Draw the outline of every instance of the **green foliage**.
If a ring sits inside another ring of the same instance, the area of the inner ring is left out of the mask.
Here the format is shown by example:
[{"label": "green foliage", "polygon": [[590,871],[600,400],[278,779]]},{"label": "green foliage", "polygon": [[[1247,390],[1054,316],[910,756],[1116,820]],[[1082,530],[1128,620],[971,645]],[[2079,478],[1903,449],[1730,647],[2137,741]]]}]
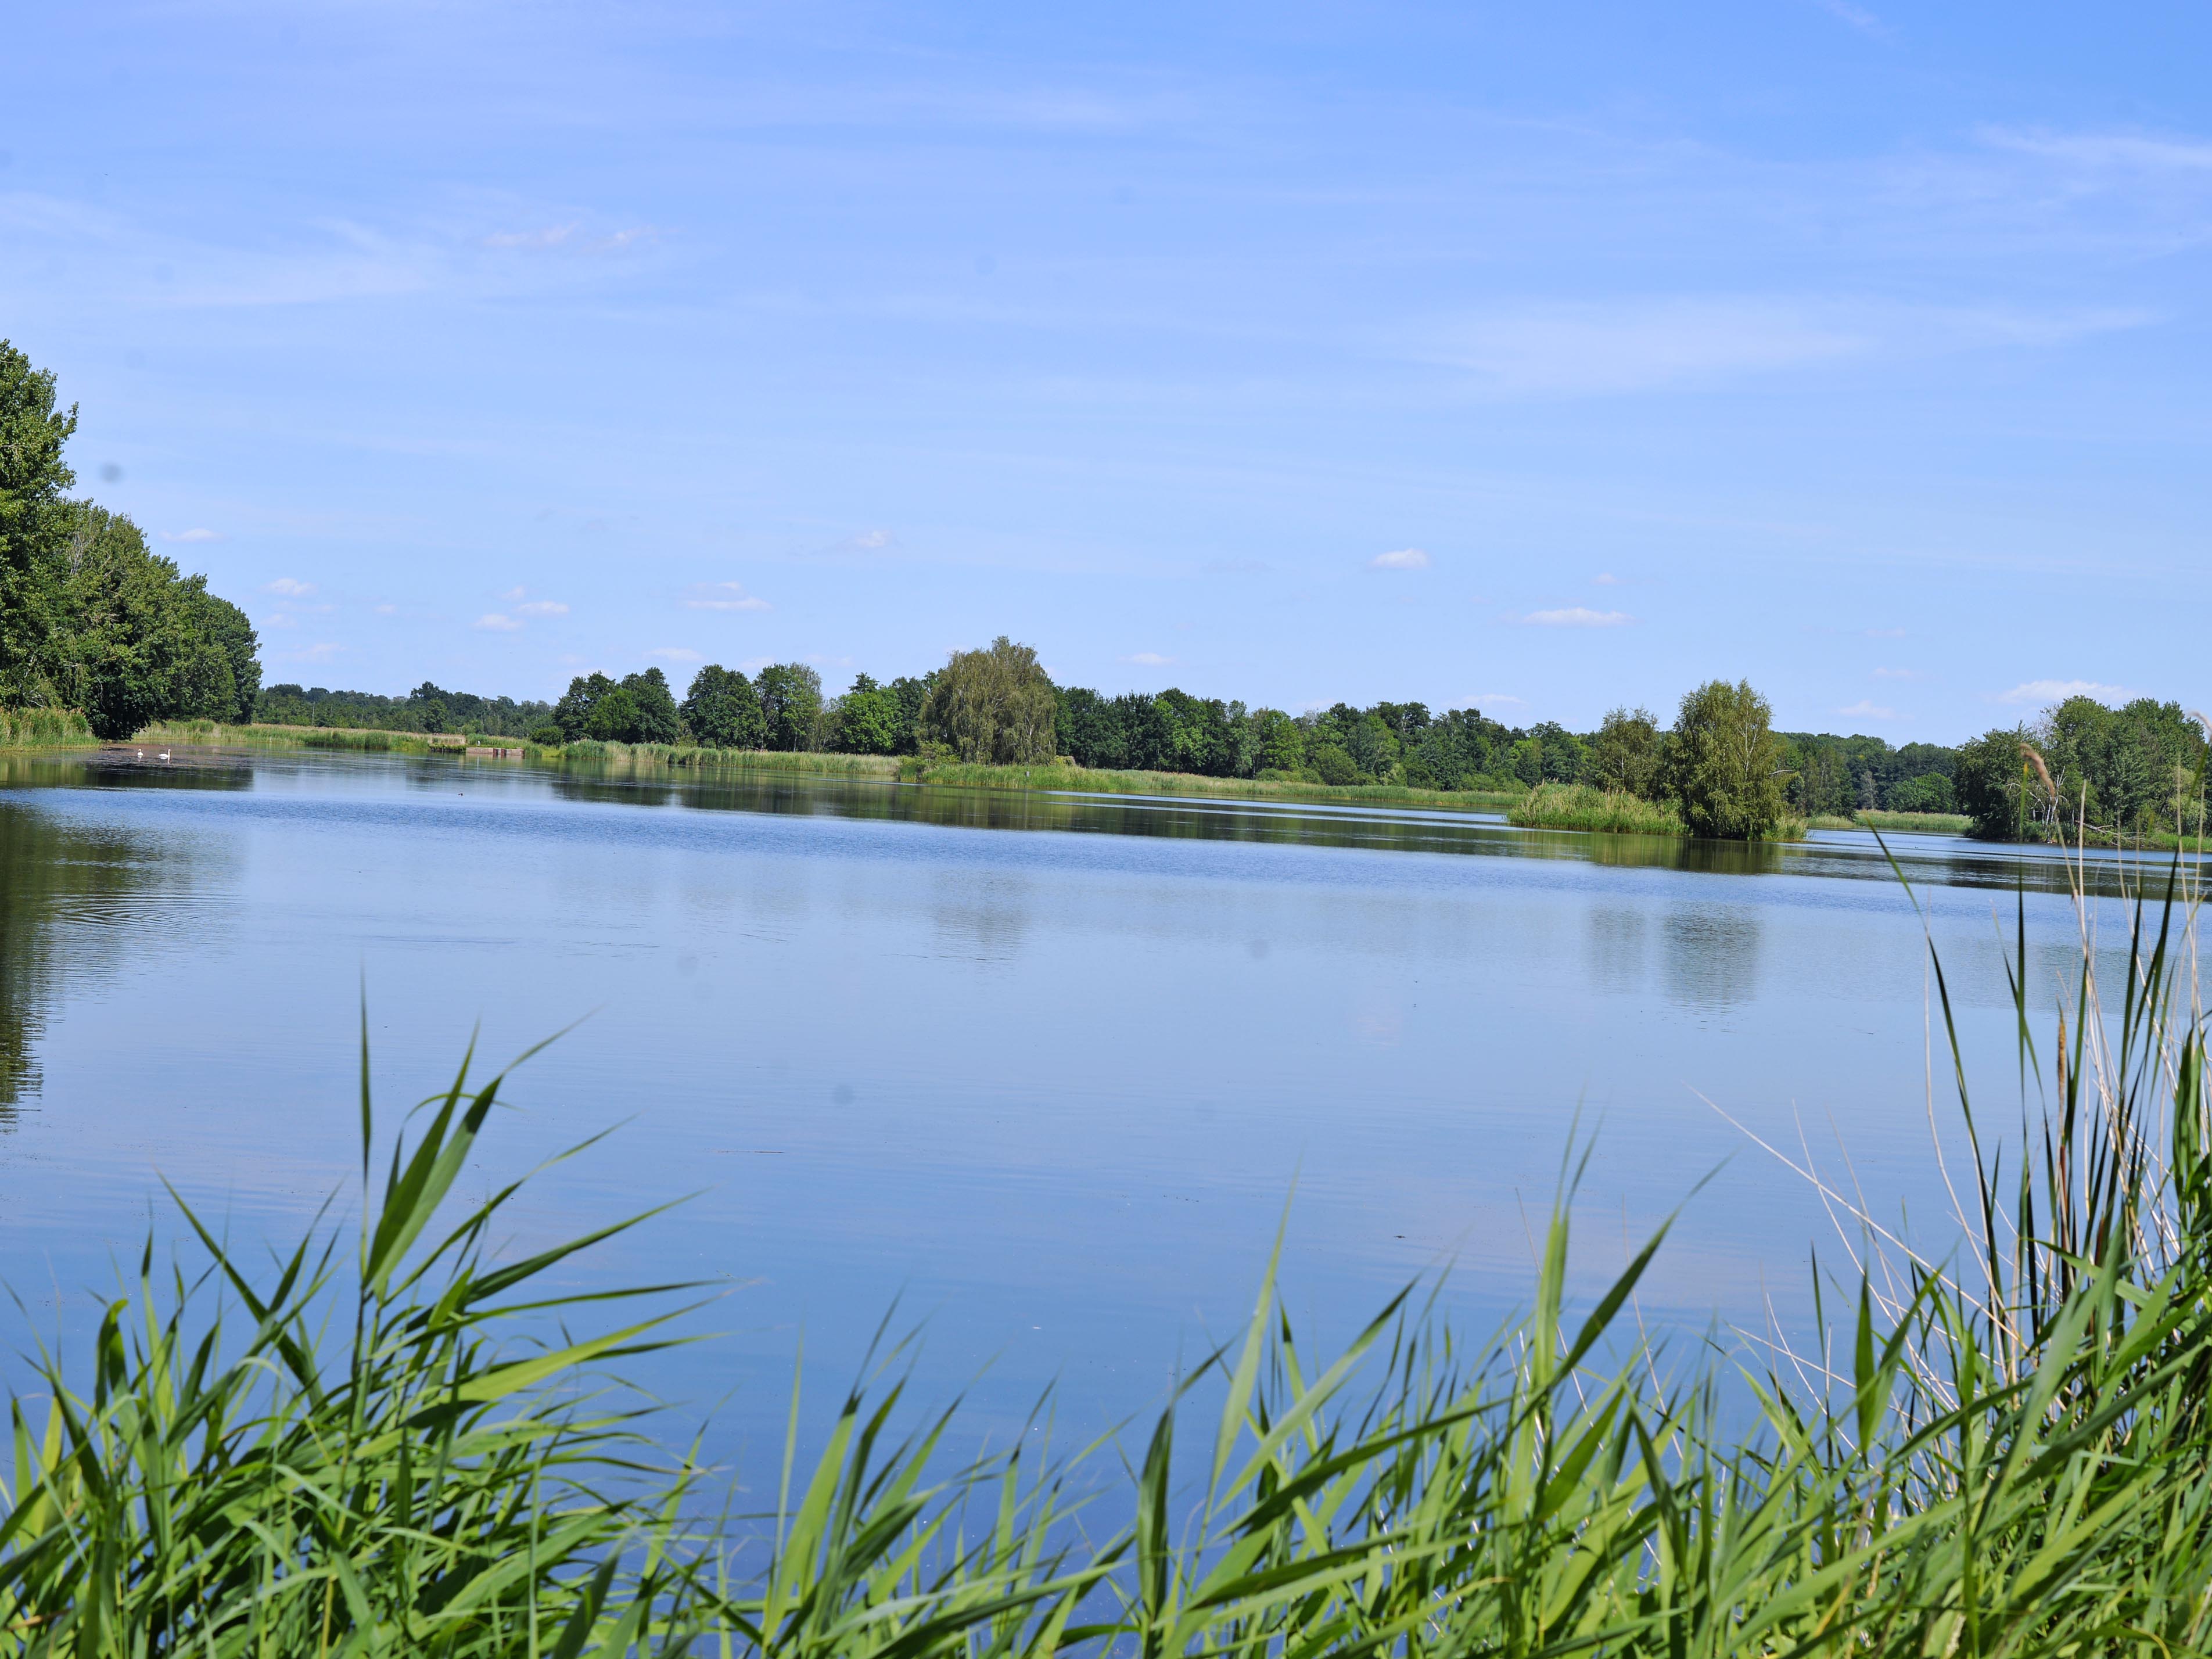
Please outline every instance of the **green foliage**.
[{"label": "green foliage", "polygon": [[553,707],[544,702],[483,696],[440,687],[427,681],[403,697],[283,683],[263,690],[252,705],[251,718],[258,724],[343,730],[425,732],[434,729],[426,722],[435,719],[446,728],[518,738],[550,722]]},{"label": "green foliage", "polygon": [[1055,753],[1056,692],[1032,649],[1001,635],[987,649],[953,653],[939,675],[921,712],[922,738],[944,744],[962,762],[1020,765],[1049,762]]},{"label": "green foliage", "polygon": [[1307,758],[1309,767],[1322,783],[1334,786],[1351,785],[1372,781],[1340,744],[1323,738],[1310,750]]},{"label": "green foliage", "polygon": [[683,722],[700,744],[713,748],[748,750],[763,747],[766,730],[759,699],[751,681],[743,673],[712,663],[699,669],[692,681],[680,711]]},{"label": "green foliage", "polygon": [[1587,781],[1603,791],[1650,799],[1656,793],[1663,745],[1656,715],[1641,707],[1632,709],[1616,708],[1605,714],[1599,731],[1584,748],[1584,767]]},{"label": "green foliage", "polygon": [[1782,823],[1788,810],[1782,778],[1782,745],[1771,729],[1771,707],[1748,684],[1715,680],[1684,696],[1668,747],[1662,787],[1680,805],[1682,816],[1693,835],[1744,841],[1767,837]]},{"label": "green foliage", "polygon": [[684,736],[684,725],[662,670],[654,667],[626,676],[619,684],[601,672],[575,678],[551,713],[551,721],[569,742],[586,739],[603,742],[675,744]]},{"label": "green foliage", "polygon": [[236,719],[248,708],[260,681],[256,635],[243,611],[207,592],[204,576],[185,577],[172,562],[153,555],[131,520],[65,495],[75,479],[62,453],[76,427],[76,410],[55,408],[53,377],[0,340],[0,707],[82,707],[93,732],[104,739],[127,736],[148,721],[176,718]]},{"label": "green foliage", "polygon": [[903,711],[900,698],[893,690],[878,685],[870,676],[858,673],[850,689],[836,702],[832,747],[838,752],[889,756],[902,751]]},{"label": "green foliage", "polygon": [[64,627],[64,550],[74,525],[74,510],[65,494],[76,480],[62,453],[77,423],[76,409],[58,409],[52,373],[39,370],[6,339],[0,339],[0,704],[39,706],[55,702],[56,633]]},{"label": "green foliage", "polygon": [[174,563],[148,550],[142,533],[131,520],[95,507],[79,507],[66,551],[65,613],[70,622],[57,653],[60,700],[83,709],[94,732],[104,740],[127,737],[151,721],[172,718],[225,718],[234,713],[238,697],[228,651],[206,630],[209,605],[203,579],[182,580]]},{"label": "green foliage", "polygon": [[2087,697],[2074,697],[2047,710],[2033,727],[1996,728],[1960,747],[1955,771],[1956,806],[1973,818],[1975,835],[1994,838],[2124,840],[2203,833],[2208,753],[2204,727],[2178,704],[2142,698],[2115,710]]},{"label": "green foliage", "polygon": [[1886,793],[1886,810],[1892,812],[1949,814],[1954,810],[1955,800],[1954,779],[1941,773],[1929,773],[1893,784]]},{"label": "green foliage", "polygon": [[816,736],[823,712],[819,672],[803,664],[772,664],[760,671],[755,684],[763,716],[764,746],[772,750],[792,752],[820,748]]}]

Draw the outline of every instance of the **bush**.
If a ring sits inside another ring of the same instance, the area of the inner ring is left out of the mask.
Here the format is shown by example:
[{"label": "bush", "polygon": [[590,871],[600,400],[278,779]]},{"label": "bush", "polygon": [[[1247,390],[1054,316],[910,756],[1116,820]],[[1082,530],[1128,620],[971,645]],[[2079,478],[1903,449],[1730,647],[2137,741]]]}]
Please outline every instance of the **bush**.
[{"label": "bush", "polygon": [[538,745],[550,747],[558,746],[564,741],[562,731],[558,725],[549,721],[535,726],[527,733],[529,741]]},{"label": "bush", "polygon": [[1308,768],[1322,783],[1335,786],[1359,784],[1369,781],[1351,755],[1340,745],[1332,742],[1323,742],[1314,746],[1308,753]]}]

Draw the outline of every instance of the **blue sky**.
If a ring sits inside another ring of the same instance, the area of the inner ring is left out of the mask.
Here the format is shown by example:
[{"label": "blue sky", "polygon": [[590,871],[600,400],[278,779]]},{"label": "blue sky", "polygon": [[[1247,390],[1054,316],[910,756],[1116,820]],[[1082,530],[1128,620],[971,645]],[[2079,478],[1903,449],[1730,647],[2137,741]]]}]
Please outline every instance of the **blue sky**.
[{"label": "blue sky", "polygon": [[58,374],[84,416],[74,454],[82,482],[256,617],[270,678],[397,691],[417,682],[549,696],[580,670],[807,659],[829,683],[918,671],[1003,631],[1034,643],[1063,682],[1307,704],[1390,696],[1586,726],[1619,702],[1668,708],[1697,679],[1748,675],[1789,726],[1948,741],[2033,710],[2069,682],[2202,702],[2206,626],[2212,20],[2196,6],[1863,6],[1849,0],[1640,6],[306,4],[39,7],[13,21],[0,142],[0,331]]}]

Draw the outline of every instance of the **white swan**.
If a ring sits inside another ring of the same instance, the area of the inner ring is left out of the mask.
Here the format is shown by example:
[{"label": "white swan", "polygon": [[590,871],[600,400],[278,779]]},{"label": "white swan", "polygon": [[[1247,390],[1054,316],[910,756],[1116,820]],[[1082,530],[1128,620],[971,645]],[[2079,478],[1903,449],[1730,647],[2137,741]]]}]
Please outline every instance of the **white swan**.
[{"label": "white swan", "polygon": [[168,761],[171,757],[169,751],[161,751],[159,755],[158,758],[165,762]]}]

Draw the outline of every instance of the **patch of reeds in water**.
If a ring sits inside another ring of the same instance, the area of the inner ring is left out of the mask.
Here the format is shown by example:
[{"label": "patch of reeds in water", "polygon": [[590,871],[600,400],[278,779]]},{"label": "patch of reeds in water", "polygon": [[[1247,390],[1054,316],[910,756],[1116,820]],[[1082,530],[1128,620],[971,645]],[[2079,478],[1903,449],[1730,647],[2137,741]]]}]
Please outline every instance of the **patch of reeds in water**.
[{"label": "patch of reeds in water", "polygon": [[0,708],[0,749],[88,747],[97,742],[84,715],[78,710],[43,708],[11,709]]},{"label": "patch of reeds in water", "polygon": [[617,1396],[578,1390],[576,1378],[667,1340],[665,1310],[627,1316],[539,1281],[626,1221],[514,1262],[490,1252],[513,1183],[472,1204],[453,1198],[501,1087],[457,1081],[375,1176],[363,1083],[363,1223],[349,1240],[324,1232],[264,1263],[185,1213],[201,1260],[160,1273],[149,1247],[75,1366],[43,1356],[14,1407],[14,1468],[0,1528],[0,1652],[13,1655],[544,1655],[1035,1656],[1607,1655],[2174,1656],[2212,1648],[2212,1121],[2191,878],[2180,865],[2127,913],[2126,984],[2098,983],[2098,917],[2083,897],[2081,959],[2053,1020],[2031,1006],[2024,897],[2011,961],[2022,1144],[2007,1148],[1969,1078],[1942,961],[1929,957],[1966,1156],[1942,1166],[1957,1231],[1933,1242],[1886,1226],[1808,1165],[1802,1172],[1838,1227],[1847,1270],[1820,1283],[1820,1335],[1738,1355],[1754,1420],[1725,1411],[1715,1372],[1677,1378],[1630,1310],[1663,1229],[1594,1304],[1569,1307],[1571,1176],[1553,1205],[1526,1319],[1496,1340],[1468,1346],[1405,1293],[1333,1357],[1303,1349],[1268,1275],[1247,1328],[1203,1368],[1222,1403],[1204,1423],[1180,1393],[1127,1464],[1130,1521],[1100,1533],[1076,1523],[1065,1474],[1038,1453],[956,1458],[949,1413],[897,1437],[898,1390],[848,1398],[818,1461],[786,1466],[752,1550],[702,1522],[703,1470],[653,1453]]},{"label": "patch of reeds in water", "polygon": [[1656,803],[1622,792],[1607,791],[1583,784],[1548,783],[1540,785],[1507,810],[1507,822],[1517,826],[1607,833],[1681,836],[1687,831],[1680,814],[1670,803]]}]

